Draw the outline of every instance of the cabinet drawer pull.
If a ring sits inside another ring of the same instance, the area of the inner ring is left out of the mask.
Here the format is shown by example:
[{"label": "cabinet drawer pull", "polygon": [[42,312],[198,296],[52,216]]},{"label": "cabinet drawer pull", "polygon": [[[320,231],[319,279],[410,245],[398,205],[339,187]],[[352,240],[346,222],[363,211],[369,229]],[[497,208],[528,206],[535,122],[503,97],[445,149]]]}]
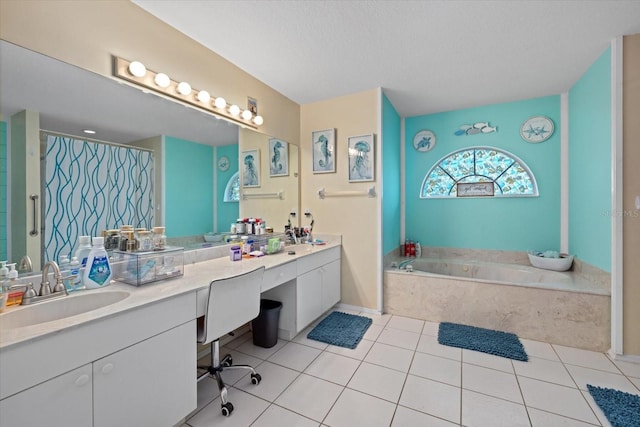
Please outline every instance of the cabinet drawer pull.
[{"label": "cabinet drawer pull", "polygon": [[76,386],[80,387],[83,386],[89,382],[89,377],[87,374],[83,374],[77,378],[75,382]]},{"label": "cabinet drawer pull", "polygon": [[112,371],[114,367],[112,363],[108,363],[104,365],[101,370],[103,374],[108,374]]}]

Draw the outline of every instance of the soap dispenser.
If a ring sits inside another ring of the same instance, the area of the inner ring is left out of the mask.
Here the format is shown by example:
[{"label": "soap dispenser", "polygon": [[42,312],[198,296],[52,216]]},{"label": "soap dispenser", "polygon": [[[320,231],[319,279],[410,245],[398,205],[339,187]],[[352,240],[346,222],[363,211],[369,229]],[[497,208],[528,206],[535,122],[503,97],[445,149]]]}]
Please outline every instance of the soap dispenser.
[{"label": "soap dispenser", "polygon": [[7,279],[8,274],[8,270],[6,266],[7,261],[0,261],[1,268],[0,269],[0,312],[4,311],[8,297],[8,285],[5,289],[5,282]]},{"label": "soap dispenser", "polygon": [[7,262],[9,261],[0,261],[1,268],[0,269],[0,281],[3,281],[7,279],[8,277],[8,273],[9,271],[7,267]]},{"label": "soap dispenser", "polygon": [[15,268],[17,263],[10,263],[12,264],[7,264],[9,271],[7,276],[7,280],[4,285],[8,293],[7,297],[6,306],[18,305],[21,304],[23,295],[23,289],[17,289],[12,291],[11,288],[17,285],[18,272]]}]

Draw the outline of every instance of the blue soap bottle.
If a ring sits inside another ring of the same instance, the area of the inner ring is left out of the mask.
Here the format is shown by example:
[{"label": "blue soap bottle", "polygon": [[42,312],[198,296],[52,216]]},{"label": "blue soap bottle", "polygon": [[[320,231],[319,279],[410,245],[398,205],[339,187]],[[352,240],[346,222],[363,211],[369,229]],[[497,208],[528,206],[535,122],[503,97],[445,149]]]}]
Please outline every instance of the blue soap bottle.
[{"label": "blue soap bottle", "polygon": [[86,266],[84,270],[82,282],[87,289],[101,288],[110,284],[112,272],[107,251],[104,246],[104,237],[93,237],[92,242],[92,248],[87,258]]}]

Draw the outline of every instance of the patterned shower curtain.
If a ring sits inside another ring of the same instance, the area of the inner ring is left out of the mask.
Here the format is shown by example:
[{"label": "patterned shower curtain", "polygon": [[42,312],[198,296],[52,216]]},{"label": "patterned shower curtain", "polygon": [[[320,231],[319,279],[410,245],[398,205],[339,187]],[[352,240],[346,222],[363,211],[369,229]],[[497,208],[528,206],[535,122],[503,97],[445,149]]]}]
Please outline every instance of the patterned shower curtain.
[{"label": "patterned shower curtain", "polygon": [[149,229],[153,224],[154,204],[153,181],[154,177],[153,164],[153,153],[138,149],[86,141],[67,137],[48,135],[46,143],[45,168],[44,259],[58,261],[61,254],[70,256],[75,251],[79,235],[100,236],[103,230],[117,228],[125,224]]}]

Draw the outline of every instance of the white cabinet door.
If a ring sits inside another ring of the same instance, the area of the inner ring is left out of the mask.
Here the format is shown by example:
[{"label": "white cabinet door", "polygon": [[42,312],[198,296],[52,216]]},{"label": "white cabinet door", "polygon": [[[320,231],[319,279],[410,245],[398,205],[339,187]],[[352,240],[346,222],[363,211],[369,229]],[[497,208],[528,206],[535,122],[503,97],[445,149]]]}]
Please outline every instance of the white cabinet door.
[{"label": "white cabinet door", "polygon": [[296,327],[296,332],[299,332],[312,322],[322,314],[322,275],[321,268],[318,268],[297,276],[296,291],[296,304],[297,308]]},{"label": "white cabinet door", "polygon": [[322,273],[322,312],[326,311],[340,301],[341,295],[341,283],[340,260],[336,260],[321,267]]},{"label": "white cabinet door", "polygon": [[[92,374],[91,363],[66,373],[0,401],[0,426],[7,427],[21,427],[25,426],[34,427],[58,425],[68,427],[86,427],[92,425]],[[47,359],[46,363],[56,363]]]},{"label": "white cabinet door", "polygon": [[94,427],[147,426],[173,426],[196,407],[196,324],[193,320],[94,362],[93,367],[94,389]]}]

